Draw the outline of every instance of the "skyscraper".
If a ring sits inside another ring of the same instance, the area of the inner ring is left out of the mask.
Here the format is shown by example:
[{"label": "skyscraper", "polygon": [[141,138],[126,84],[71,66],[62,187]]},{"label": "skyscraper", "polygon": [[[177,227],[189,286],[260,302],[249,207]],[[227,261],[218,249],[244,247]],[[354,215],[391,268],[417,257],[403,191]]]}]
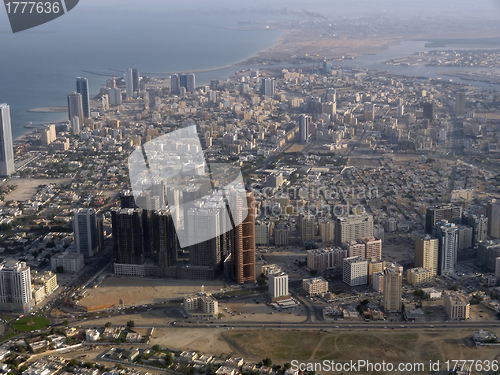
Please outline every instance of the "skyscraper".
[{"label": "skyscraper", "polygon": [[132,77],[133,91],[136,92],[140,91],[140,74],[137,68],[133,68],[132,71]]},{"label": "skyscraper", "polygon": [[473,228],[473,246],[476,246],[479,242],[487,240],[488,228],[488,217],[484,215],[473,214],[469,212],[465,212],[463,216],[463,220],[465,224]]},{"label": "skyscraper", "polygon": [[256,281],[255,236],[255,220],[256,216],[255,209],[255,200],[253,192],[246,192],[246,207],[248,207],[248,215],[247,209],[243,209],[244,202],[237,202],[238,209],[237,212],[232,212],[233,217],[233,221],[239,221],[247,213],[246,219],[234,229],[230,234],[231,258],[232,270],[231,274],[234,281],[239,284]]},{"label": "skyscraper", "polygon": [[309,135],[309,129],[310,117],[304,114],[301,114],[299,118],[299,135],[300,143],[304,144],[307,142]]},{"label": "skyscraper", "polygon": [[0,309],[15,312],[23,312],[28,311],[33,307],[34,303],[31,290],[31,277],[30,268],[25,262],[21,262],[13,259],[10,259],[0,264]]},{"label": "skyscraper", "polygon": [[115,263],[122,264],[143,264],[145,259],[144,231],[143,228],[143,209],[120,209],[115,207],[111,209],[112,221],[113,247],[115,258]]},{"label": "skyscraper", "polygon": [[264,78],[262,81],[261,91],[261,95],[266,97],[271,98],[274,96],[275,87],[275,83],[274,79],[268,78]]},{"label": "skyscraper", "polygon": [[[207,204],[202,206],[193,208],[188,211],[186,220],[190,238],[196,239],[197,243],[189,247],[189,263],[193,266],[200,266],[213,267],[218,266],[222,259],[221,234],[222,222],[223,218],[222,211],[225,205],[212,204],[208,201]],[[213,238],[205,240],[211,237]]]},{"label": "skyscraper", "polygon": [[5,104],[0,104],[0,177],[8,177],[15,172],[14,157],[12,138],[12,134],[10,113],[10,109],[9,105]]},{"label": "skyscraper", "polygon": [[397,265],[393,263],[388,265],[384,271],[384,275],[383,302],[384,310],[387,312],[400,312],[402,309],[402,278],[403,267]]},{"label": "skyscraper", "polygon": [[438,238],[439,242],[438,271],[439,275],[454,273],[457,261],[458,241],[458,228],[454,223],[449,223],[445,220],[435,225],[433,235]]},{"label": "skyscraper", "polygon": [[153,238],[153,252],[157,257],[159,266],[162,268],[170,267],[175,265],[177,256],[177,251],[179,247],[173,219],[168,209],[167,210],[155,211],[152,216]]},{"label": "skyscraper", "polygon": [[186,90],[191,93],[193,93],[195,90],[195,75],[194,73],[190,73],[186,75]]},{"label": "skyscraper", "polygon": [[180,74],[179,77],[179,81],[180,87],[183,87],[187,89],[187,74]]},{"label": "skyscraper", "polygon": [[132,69],[128,68],[125,73],[125,77],[126,97],[128,98],[132,98],[133,96],[133,73]]},{"label": "skyscraper", "polygon": [[98,244],[97,227],[95,210],[91,208],[81,208],[74,211],[73,225],[74,235],[76,246],[78,253],[82,254],[86,257],[92,257],[98,252]]},{"label": "skyscraper", "polygon": [[488,225],[488,235],[496,239],[500,237],[500,202],[495,199],[488,203],[487,207]]},{"label": "skyscraper", "polygon": [[72,122],[75,117],[78,118],[80,128],[82,125],[83,127],[84,121],[84,120],[82,96],[80,93],[74,92],[68,95],[68,110],[69,120]]},{"label": "skyscraper", "polygon": [[175,95],[178,95],[180,92],[180,82],[179,75],[177,74],[172,74],[171,77],[171,93]]},{"label": "skyscraper", "polygon": [[316,221],[314,216],[312,215],[308,215],[304,216],[300,216],[300,227],[301,241],[303,242],[314,241],[314,240],[316,233]]},{"label": "skyscraper", "polygon": [[423,104],[423,117],[430,120],[433,120],[435,115],[434,114],[434,103],[430,102],[426,102],[424,103]]},{"label": "skyscraper", "polygon": [[431,235],[427,234],[420,237],[415,238],[415,257],[414,259],[415,267],[421,267],[426,269],[430,271],[432,276],[436,276],[438,271],[438,256],[439,240],[430,236]]},{"label": "skyscraper", "polygon": [[466,98],[465,93],[461,92],[457,92],[456,94],[455,109],[455,113],[457,116],[461,116],[465,115],[466,107]]},{"label": "skyscraper", "polygon": [[79,77],[78,76],[76,83],[76,92],[82,95],[82,104],[83,116],[86,118],[90,118],[90,104],[89,87],[87,78]]},{"label": "skyscraper", "polygon": [[457,224],[461,223],[462,217],[462,207],[449,204],[445,204],[436,206],[432,207],[428,207],[426,210],[426,218],[425,227],[426,233],[431,234],[435,225],[443,220],[447,220],[448,222]]}]

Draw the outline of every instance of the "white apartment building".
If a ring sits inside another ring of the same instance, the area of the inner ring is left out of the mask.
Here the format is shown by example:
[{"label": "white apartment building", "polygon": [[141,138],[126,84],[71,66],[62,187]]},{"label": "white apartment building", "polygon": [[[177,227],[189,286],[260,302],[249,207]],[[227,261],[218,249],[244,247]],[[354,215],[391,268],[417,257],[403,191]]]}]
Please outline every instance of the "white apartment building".
[{"label": "white apartment building", "polygon": [[366,285],[368,282],[368,262],[359,256],[353,257],[345,258],[343,262],[343,281],[350,286]]},{"label": "white apartment building", "polygon": [[24,262],[12,259],[9,259],[0,264],[0,309],[15,312],[24,312],[30,310],[34,305],[34,301],[31,289],[31,278],[30,267]]},{"label": "white apartment building", "polygon": [[268,286],[268,292],[270,297],[272,301],[285,297],[289,296],[288,285],[288,275],[283,272],[274,272],[269,275]]}]

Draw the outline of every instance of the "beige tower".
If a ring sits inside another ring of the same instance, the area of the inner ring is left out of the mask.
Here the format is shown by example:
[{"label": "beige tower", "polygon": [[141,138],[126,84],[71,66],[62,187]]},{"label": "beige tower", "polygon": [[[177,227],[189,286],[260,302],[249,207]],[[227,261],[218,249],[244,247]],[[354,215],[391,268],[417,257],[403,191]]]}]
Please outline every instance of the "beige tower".
[{"label": "beige tower", "polygon": [[416,238],[415,243],[415,268],[421,267],[426,269],[431,272],[431,277],[437,276],[438,262],[438,248],[439,240],[430,236],[431,235],[426,235],[422,237]]},{"label": "beige tower", "polygon": [[393,263],[388,266],[384,271],[384,279],[383,300],[383,304],[385,312],[401,312],[402,308],[402,277],[403,267],[397,265]]}]

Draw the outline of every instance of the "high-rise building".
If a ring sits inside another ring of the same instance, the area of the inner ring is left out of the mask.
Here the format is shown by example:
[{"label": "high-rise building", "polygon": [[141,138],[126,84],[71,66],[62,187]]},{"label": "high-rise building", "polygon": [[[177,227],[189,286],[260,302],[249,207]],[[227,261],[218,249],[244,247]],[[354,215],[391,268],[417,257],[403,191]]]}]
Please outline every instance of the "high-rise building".
[{"label": "high-rise building", "polygon": [[133,72],[131,68],[128,68],[125,73],[125,78],[124,76],[126,91],[126,97],[128,98],[132,98],[133,96]]},{"label": "high-rise building", "polygon": [[494,239],[500,238],[500,202],[495,199],[488,203],[487,207],[488,227],[488,235]]},{"label": "high-rise building", "polygon": [[496,264],[496,258],[500,257],[500,238],[495,240],[487,240],[479,243],[478,248],[478,255],[477,260],[479,265],[485,268],[490,271],[494,272]]},{"label": "high-rise building", "polygon": [[180,83],[180,79],[178,74],[172,74],[170,78],[171,78],[171,94],[178,95],[180,92],[180,87],[181,87]]},{"label": "high-rise building", "polygon": [[463,220],[465,224],[473,228],[472,238],[473,246],[477,246],[478,243],[487,239],[488,231],[488,220],[487,216],[483,215],[474,214],[469,212],[465,212],[463,216]]},{"label": "high-rise building", "polygon": [[337,217],[335,221],[335,238],[334,238],[336,246],[341,246],[345,242],[354,241],[366,237],[373,237],[373,217],[370,215],[351,215],[347,216]]},{"label": "high-rise building", "polygon": [[264,78],[262,81],[261,91],[261,95],[266,97],[271,98],[274,96],[275,87],[275,83],[274,79],[268,78]]},{"label": "high-rise building", "polygon": [[288,245],[289,241],[290,230],[288,226],[285,224],[278,224],[274,230],[274,237],[275,245],[278,246],[284,246]]},{"label": "high-rise building", "polygon": [[301,143],[305,144],[307,141],[309,137],[309,131],[310,117],[304,114],[301,114],[299,118],[299,138]]},{"label": "high-rise building", "polygon": [[75,117],[79,119],[78,120],[79,127],[82,127],[84,123],[83,105],[82,98],[82,94],[75,92],[68,95],[68,111],[69,119],[72,124]]},{"label": "high-rise building", "polygon": [[136,92],[140,91],[140,74],[137,68],[133,68],[132,71],[132,81],[133,91]]},{"label": "high-rise building", "polygon": [[258,222],[255,227],[256,234],[255,237],[256,237],[255,241],[257,246],[262,245],[269,245],[271,230],[272,227],[270,223]]},{"label": "high-rise building", "polygon": [[365,259],[374,258],[381,259],[382,257],[382,242],[381,240],[377,238],[372,236],[373,237],[369,237],[361,238],[359,241],[365,245],[365,252],[364,257]]},{"label": "high-rise building", "polygon": [[425,229],[426,233],[431,234],[433,229],[435,225],[443,220],[446,220],[451,223],[460,224],[462,219],[462,207],[457,205],[445,204],[432,207],[428,207],[426,211],[426,216]]},{"label": "high-rise building", "polygon": [[122,264],[143,264],[145,259],[144,229],[143,228],[143,209],[120,209],[115,207],[111,209],[112,219],[113,248],[115,256],[115,263]]},{"label": "high-rise building", "polygon": [[336,248],[329,248],[327,249],[315,249],[307,251],[307,265],[308,269],[313,270],[322,271],[343,266],[343,260],[348,257],[348,250],[344,249]]},{"label": "high-rise building", "polygon": [[[232,217],[234,222],[242,222],[231,231],[230,236],[231,260],[232,270],[231,274],[234,281],[238,284],[242,284],[248,282],[256,282],[256,263],[255,240],[255,221],[256,217],[255,206],[255,200],[253,192],[246,192],[246,205],[247,209],[243,209],[245,203],[237,199],[236,205],[237,209],[236,212],[232,212]],[[245,219],[241,220],[246,215]]]},{"label": "high-rise building", "polygon": [[177,256],[177,252],[180,247],[175,230],[174,222],[169,210],[154,211],[152,215],[153,248],[153,252],[157,258],[159,266],[163,268],[174,266],[176,264]]},{"label": "high-rise building", "polygon": [[435,116],[434,111],[434,103],[430,102],[426,102],[424,103],[423,104],[423,117],[430,120],[433,120]]},{"label": "high-rise building", "polygon": [[74,211],[73,228],[77,252],[84,255],[86,257],[93,257],[98,251],[98,241],[96,215],[95,210],[91,208],[81,208]]},{"label": "high-rise building", "polygon": [[415,257],[414,259],[415,267],[419,267],[424,268],[430,271],[432,277],[437,275],[438,271],[438,256],[439,240],[430,236],[429,234],[419,237],[415,238]]},{"label": "high-rise building", "polygon": [[[214,267],[218,266],[223,259],[223,245],[221,235],[221,229],[227,226],[220,221],[224,220],[224,211],[225,205],[210,202],[211,204],[204,205],[199,207],[195,207],[189,210],[186,217],[187,226],[190,239],[194,240],[195,244],[189,247],[189,262],[191,266],[195,266]],[[207,241],[206,238],[212,238]]]},{"label": "high-rise building", "polygon": [[458,250],[463,250],[472,248],[473,234],[473,228],[465,225],[458,225]]},{"label": "high-rise building", "polygon": [[195,75],[194,73],[190,73],[186,75],[186,90],[191,93],[194,93],[195,91]]},{"label": "high-rise building", "polygon": [[449,223],[445,220],[435,225],[435,226],[433,235],[438,238],[439,242],[438,269],[438,274],[442,275],[454,273],[457,261],[458,239],[458,228],[454,223]]},{"label": "high-rise building", "polygon": [[22,312],[29,311],[34,305],[31,288],[31,278],[30,267],[24,262],[12,259],[9,259],[0,264],[0,309],[15,312]]},{"label": "high-rise building", "polygon": [[109,88],[108,90],[107,88],[107,93],[109,100],[109,104],[112,106],[118,106],[122,104],[122,96],[121,89],[117,88]]},{"label": "high-rise building", "polygon": [[461,92],[457,92],[456,94],[455,107],[455,113],[457,116],[461,116],[465,115],[466,111],[466,98],[465,93]]},{"label": "high-rise building", "polygon": [[277,300],[289,297],[288,284],[288,274],[281,272],[274,272],[269,274],[268,285],[268,292],[270,297],[273,302]]},{"label": "high-rise building", "polygon": [[383,280],[384,284],[383,291],[383,307],[386,312],[401,312],[402,308],[402,291],[403,267],[399,266],[392,264],[388,265],[384,271],[384,276]]},{"label": "high-rise building", "polygon": [[347,285],[351,286],[366,285],[368,281],[368,265],[367,261],[358,256],[354,257],[348,257],[343,260],[343,280]]},{"label": "high-rise building", "polygon": [[373,283],[374,279],[373,276],[375,273],[382,272],[385,270],[386,266],[386,262],[379,259],[373,258],[369,258],[368,260],[367,258],[368,272],[368,284],[373,287]]},{"label": "high-rise building", "polygon": [[79,77],[78,76],[76,83],[76,92],[82,95],[82,104],[83,116],[86,118],[90,118],[90,104],[89,87],[87,78]]},{"label": "high-rise building", "polygon": [[319,232],[323,243],[333,243],[334,241],[334,222],[331,220],[323,220],[319,222]]},{"label": "high-rise building", "polygon": [[315,236],[316,232],[316,224],[315,217],[312,215],[307,215],[305,216],[301,216],[300,219],[300,226],[301,240],[304,244],[304,242],[314,241]]},{"label": "high-rise building", "polygon": [[8,177],[15,172],[14,157],[12,135],[10,112],[10,106],[6,104],[0,104],[0,177]]}]

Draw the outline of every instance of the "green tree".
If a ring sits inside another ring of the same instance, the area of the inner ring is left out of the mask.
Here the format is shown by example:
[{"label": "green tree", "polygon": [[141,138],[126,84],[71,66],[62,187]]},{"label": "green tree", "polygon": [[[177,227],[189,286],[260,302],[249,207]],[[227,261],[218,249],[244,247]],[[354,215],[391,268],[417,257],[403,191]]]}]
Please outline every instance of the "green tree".
[{"label": "green tree", "polygon": [[110,322],[106,322],[105,325],[106,328],[108,328],[112,326],[112,323]]},{"label": "green tree", "polygon": [[127,322],[127,327],[129,328],[133,328],[135,326],[135,322],[132,320],[131,320]]},{"label": "green tree", "polygon": [[156,352],[160,352],[162,349],[163,348],[159,345],[157,344],[153,346],[152,349],[152,350]]},{"label": "green tree", "polygon": [[268,366],[266,367],[271,367],[272,365],[272,361],[269,357],[262,360],[263,365]]},{"label": "green tree", "polygon": [[65,319],[63,322],[64,327],[65,326],[68,326],[69,323],[68,320]]},{"label": "green tree", "polygon": [[290,369],[291,367],[291,363],[287,362],[283,365],[283,367],[285,371]]},{"label": "green tree", "polygon": [[69,362],[70,366],[76,366],[78,364],[78,360],[76,359],[71,359]]}]

